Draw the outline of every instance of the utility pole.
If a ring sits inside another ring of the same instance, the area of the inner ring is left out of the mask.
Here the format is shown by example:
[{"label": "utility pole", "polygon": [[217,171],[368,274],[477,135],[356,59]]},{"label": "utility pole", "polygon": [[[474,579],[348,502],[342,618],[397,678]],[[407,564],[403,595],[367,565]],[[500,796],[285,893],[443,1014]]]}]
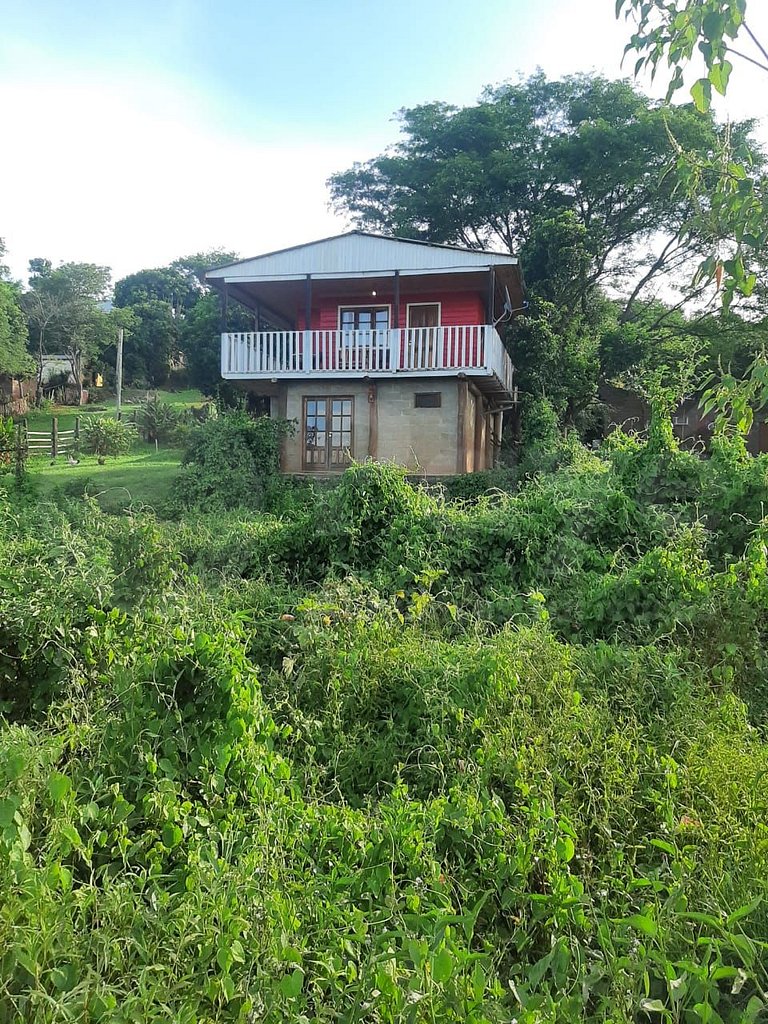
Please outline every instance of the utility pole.
[{"label": "utility pole", "polygon": [[123,350],[124,330],[121,326],[118,331],[116,366],[116,417],[119,421],[121,417],[122,382],[123,370]]}]

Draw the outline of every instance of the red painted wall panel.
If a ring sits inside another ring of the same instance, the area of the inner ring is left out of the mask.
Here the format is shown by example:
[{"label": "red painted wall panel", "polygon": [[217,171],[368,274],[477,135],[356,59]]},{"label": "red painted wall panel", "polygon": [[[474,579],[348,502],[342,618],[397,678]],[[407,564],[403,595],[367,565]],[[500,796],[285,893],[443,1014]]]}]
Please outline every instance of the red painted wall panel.
[{"label": "red painted wall panel", "polygon": [[[486,318],[484,296],[478,292],[464,291],[427,293],[409,296],[405,289],[401,287],[400,307],[401,327],[406,327],[407,306],[409,302],[428,303],[441,302],[441,324],[446,326],[473,325],[485,324]],[[342,294],[331,297],[324,297],[314,302],[312,307],[311,330],[334,330],[338,328],[338,314],[339,306],[364,305],[359,294],[348,299]],[[390,305],[392,318],[394,316],[392,296],[379,294],[370,300],[371,305]],[[300,309],[297,313],[297,325],[300,330],[305,329],[304,311]]]},{"label": "red painted wall panel", "polygon": [[[407,327],[407,308],[409,303],[441,303],[441,326],[466,326],[481,325],[486,322],[485,297],[481,292],[464,290],[411,294],[401,284],[400,307],[400,327]],[[337,330],[339,325],[339,306],[360,306],[366,304],[359,294],[347,299],[343,294],[318,298],[312,305],[311,330]],[[469,345],[471,353],[471,365],[478,365],[483,354],[479,352],[479,332],[474,332],[469,337],[463,336],[463,347],[461,351],[457,335],[451,334],[446,338],[443,349],[443,366],[467,365],[469,354],[465,347]],[[370,299],[370,305],[390,305],[390,326],[393,326],[394,309],[392,296],[380,292]],[[304,310],[297,310],[297,329],[305,329]],[[404,340],[401,345],[401,366],[405,365],[406,356]],[[332,355],[328,351],[324,358],[329,361]]]}]

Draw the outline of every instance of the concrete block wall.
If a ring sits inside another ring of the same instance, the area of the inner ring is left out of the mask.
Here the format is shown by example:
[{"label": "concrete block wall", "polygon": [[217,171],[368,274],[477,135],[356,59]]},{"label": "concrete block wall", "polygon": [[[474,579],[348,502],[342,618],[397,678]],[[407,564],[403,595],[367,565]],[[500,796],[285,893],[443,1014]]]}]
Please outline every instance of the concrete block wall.
[{"label": "concrete block wall", "polygon": [[[352,397],[354,405],[354,458],[360,462],[370,456],[382,461],[393,461],[408,468],[411,472],[437,476],[454,474],[457,470],[458,381],[454,379],[421,377],[417,378],[379,380],[374,383],[357,380],[342,382],[314,381],[291,381],[278,386],[278,392],[272,399],[272,415],[296,421],[297,433],[285,441],[281,467],[286,474],[303,474],[303,440],[301,425],[304,398],[341,396]],[[415,394],[421,392],[441,392],[440,408],[415,408]]]},{"label": "concrete block wall", "polygon": [[[427,475],[448,475],[456,473],[457,457],[457,381],[453,379],[421,377],[379,382],[378,387],[378,432],[377,459],[389,460],[405,466],[412,472],[421,472]],[[441,404],[439,408],[415,408],[415,394],[425,392],[440,392]]]}]

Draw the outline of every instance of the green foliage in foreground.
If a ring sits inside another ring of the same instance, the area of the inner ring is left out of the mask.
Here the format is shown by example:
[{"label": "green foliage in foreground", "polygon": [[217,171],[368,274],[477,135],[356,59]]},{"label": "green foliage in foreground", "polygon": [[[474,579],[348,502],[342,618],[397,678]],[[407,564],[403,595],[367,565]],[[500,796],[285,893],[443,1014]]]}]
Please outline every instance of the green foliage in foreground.
[{"label": "green foliage in foreground", "polygon": [[192,508],[258,508],[263,506],[270,491],[278,486],[281,440],[295,429],[292,423],[267,417],[254,418],[242,411],[208,419],[189,435],[183,458],[183,468],[173,485],[172,501],[167,511],[176,513]]},{"label": "green foliage in foreground", "polygon": [[574,451],[570,465],[530,481],[518,491],[455,504],[412,488],[394,467],[357,466],[335,487],[281,517],[221,512],[161,525],[148,514],[107,517],[88,501],[56,503],[0,497],[0,963],[0,1022],[331,1022],[758,1021],[766,1014],[768,836],[763,783],[768,774],[766,663],[768,572],[762,505],[768,493],[767,465],[725,440],[708,462],[618,436],[599,457]]}]

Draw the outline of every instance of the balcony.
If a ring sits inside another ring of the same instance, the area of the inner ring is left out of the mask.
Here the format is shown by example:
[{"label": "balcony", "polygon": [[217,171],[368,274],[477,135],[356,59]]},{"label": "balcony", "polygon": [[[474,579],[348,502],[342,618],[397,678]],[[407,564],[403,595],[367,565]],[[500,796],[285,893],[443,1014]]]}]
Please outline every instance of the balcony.
[{"label": "balcony", "polygon": [[482,390],[512,395],[513,366],[494,325],[470,325],[353,331],[331,330],[251,332],[224,333],[221,337],[221,372],[223,378],[233,380],[281,380],[317,377],[355,378],[409,376],[472,376]]}]

